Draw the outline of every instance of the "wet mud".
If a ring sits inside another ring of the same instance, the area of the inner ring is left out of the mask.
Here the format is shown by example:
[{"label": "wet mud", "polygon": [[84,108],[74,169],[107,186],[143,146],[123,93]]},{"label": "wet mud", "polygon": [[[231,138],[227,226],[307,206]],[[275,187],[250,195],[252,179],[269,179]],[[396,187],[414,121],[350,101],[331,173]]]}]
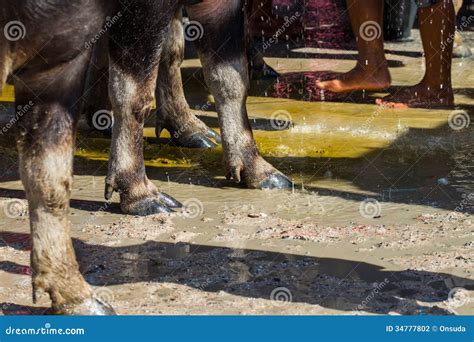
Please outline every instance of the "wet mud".
[{"label": "wet mud", "polygon": [[[262,154],[296,183],[291,191],[264,191],[248,190],[223,178],[221,149],[193,150],[169,146],[166,136],[156,141],[152,117],[145,132],[145,155],[148,177],[161,188],[185,204],[186,210],[170,215],[143,218],[121,215],[116,196],[112,202],[104,202],[103,193],[110,139],[80,124],[75,163],[75,178],[71,206],[72,234],[82,272],[95,289],[96,295],[110,302],[120,314],[409,314],[472,314],[474,310],[473,206],[474,202],[473,125],[457,129],[450,120],[451,110],[396,110],[380,108],[372,104],[379,94],[359,92],[343,99],[299,96],[298,87],[305,90],[311,83],[307,73],[317,78],[328,70],[343,72],[353,65],[352,52],[344,52],[345,57],[334,59],[335,50],[309,49],[287,59],[272,57],[267,61],[284,76],[277,81],[253,81],[248,105],[255,136]],[[13,130],[8,130],[0,139],[0,311],[4,314],[45,313],[50,301],[44,296],[37,305],[32,305],[29,260],[30,244],[26,202],[19,177]],[[213,128],[218,128],[213,99],[203,87],[198,60],[186,60],[183,71],[188,99],[198,115]],[[395,86],[414,84],[422,75],[419,46],[388,44]],[[455,60],[453,76],[458,110],[467,112],[471,121],[474,104],[474,60]],[[14,110],[8,102],[0,106],[2,128],[14,115]],[[279,82],[290,84],[296,91],[290,96],[275,94]],[[8,87],[1,100],[11,98]],[[5,211],[13,202],[14,213]]]}]

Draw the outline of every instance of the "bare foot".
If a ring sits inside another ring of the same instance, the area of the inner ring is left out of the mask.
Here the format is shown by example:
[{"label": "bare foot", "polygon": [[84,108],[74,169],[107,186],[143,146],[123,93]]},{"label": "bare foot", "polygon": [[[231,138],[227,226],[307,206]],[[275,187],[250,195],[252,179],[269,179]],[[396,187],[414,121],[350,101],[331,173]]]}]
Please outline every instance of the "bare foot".
[{"label": "bare foot", "polygon": [[390,108],[416,108],[439,109],[450,109],[454,107],[454,99],[453,92],[451,88],[445,90],[439,89],[434,89],[420,83],[420,84],[410,87],[406,87],[402,88],[395,93],[385,97],[382,99],[377,99],[376,102],[379,105]]},{"label": "bare foot", "polygon": [[382,63],[380,67],[376,68],[364,66],[360,63],[358,63],[355,68],[348,72],[341,75],[336,79],[325,81],[316,81],[316,86],[321,89],[327,90],[334,93],[351,92],[349,91],[362,90],[377,91],[386,89],[390,86],[391,80],[390,74],[386,63]]}]

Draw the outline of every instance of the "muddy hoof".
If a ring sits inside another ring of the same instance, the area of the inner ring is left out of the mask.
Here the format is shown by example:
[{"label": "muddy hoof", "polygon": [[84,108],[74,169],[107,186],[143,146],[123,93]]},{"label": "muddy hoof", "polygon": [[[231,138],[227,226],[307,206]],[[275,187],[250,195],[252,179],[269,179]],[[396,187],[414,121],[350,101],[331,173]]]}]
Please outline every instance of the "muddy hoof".
[{"label": "muddy hoof", "polygon": [[[165,197],[161,196],[158,198],[154,197],[141,199],[132,204],[127,206],[127,210],[123,210],[128,214],[138,216],[146,216],[158,214],[169,213],[173,212],[172,207],[167,204],[163,199]],[[168,196],[166,200],[171,202],[174,201],[180,203]]]},{"label": "muddy hoof", "polygon": [[221,143],[221,138],[219,134],[205,125],[200,120],[196,119],[194,126],[191,122],[184,131],[176,130],[169,128],[161,122],[158,122],[155,131],[157,139],[161,136],[162,130],[166,128],[171,133],[171,143],[175,146],[189,148],[214,148]]},{"label": "muddy hoof", "polygon": [[[208,148],[208,149],[217,147],[217,144],[209,138],[209,137],[202,133],[196,133],[189,136],[182,136],[178,138],[172,138],[171,140],[172,144],[178,147],[193,148]],[[216,134],[218,133],[213,132]]]},{"label": "muddy hoof", "polygon": [[208,127],[207,133],[207,137],[213,139],[219,144],[223,143],[222,142],[221,136],[218,133],[213,130],[209,128]]},{"label": "muddy hoof", "polygon": [[178,208],[182,208],[183,206],[184,205],[169,195],[161,192],[159,196],[159,200],[164,204],[170,208],[176,209]]},{"label": "muddy hoof", "polygon": [[293,187],[293,182],[289,180],[286,176],[280,173],[276,173],[269,176],[264,180],[260,183],[259,187],[262,189],[288,189]]},{"label": "muddy hoof", "polygon": [[116,313],[112,306],[100,299],[96,298],[91,298],[86,300],[82,303],[78,305],[70,306],[63,306],[59,308],[53,309],[54,314],[66,315],[77,316],[107,316],[116,315]]}]

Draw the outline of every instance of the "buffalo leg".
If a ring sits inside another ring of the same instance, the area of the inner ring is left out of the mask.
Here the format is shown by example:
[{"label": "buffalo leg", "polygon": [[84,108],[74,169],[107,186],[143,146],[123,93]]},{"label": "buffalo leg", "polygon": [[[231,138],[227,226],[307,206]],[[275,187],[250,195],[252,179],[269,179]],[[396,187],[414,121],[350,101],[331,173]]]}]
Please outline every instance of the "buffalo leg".
[{"label": "buffalo leg", "polygon": [[216,0],[204,0],[201,4],[186,7],[191,19],[200,23],[203,27],[202,38],[196,42],[204,70],[206,81],[215,99],[219,117],[222,137],[224,165],[228,177],[234,179],[237,183],[243,181],[249,188],[287,188],[292,186],[291,181],[262,158],[258,150],[247,115],[246,102],[249,84],[248,67],[246,52],[245,23],[245,17],[243,13],[243,1],[237,0],[223,2]]},{"label": "buffalo leg", "polygon": [[93,292],[80,273],[69,233],[70,229],[69,214],[69,203],[72,184],[73,158],[76,118],[88,59],[87,55],[81,55],[67,63],[37,72],[25,71],[17,75],[15,81],[16,105],[21,107],[24,114],[19,123],[19,131],[17,142],[20,159],[21,178],[25,189],[29,205],[32,242],[31,264],[33,276],[34,301],[43,292],[48,293],[51,299],[54,312],[60,314],[110,314],[114,311],[109,305],[94,297]]},{"label": "buffalo leg", "polygon": [[[173,207],[177,207],[181,204],[160,191],[146,176],[143,152],[143,135],[144,121],[150,113],[155,90],[160,57],[170,21],[174,12],[170,12],[175,2],[170,0],[153,2],[138,3],[130,2],[124,10],[122,20],[116,23],[110,32],[111,38],[109,43],[110,63],[110,76],[109,93],[115,120],[112,136],[112,146],[105,194],[107,199],[111,198],[114,191],[119,191],[122,210],[126,213],[143,216],[153,214],[170,212]],[[161,15],[149,15],[154,12]]]},{"label": "buffalo leg", "polygon": [[218,134],[209,128],[191,112],[184,93],[180,67],[184,59],[184,48],[185,42],[182,21],[182,8],[180,7],[176,12],[169,30],[168,36],[164,43],[162,56],[160,62],[158,81],[156,93],[157,104],[156,123],[156,136],[160,136],[162,129],[166,129],[171,133],[172,142],[176,145],[191,148],[209,148],[217,146],[213,140],[220,142],[220,138]]}]

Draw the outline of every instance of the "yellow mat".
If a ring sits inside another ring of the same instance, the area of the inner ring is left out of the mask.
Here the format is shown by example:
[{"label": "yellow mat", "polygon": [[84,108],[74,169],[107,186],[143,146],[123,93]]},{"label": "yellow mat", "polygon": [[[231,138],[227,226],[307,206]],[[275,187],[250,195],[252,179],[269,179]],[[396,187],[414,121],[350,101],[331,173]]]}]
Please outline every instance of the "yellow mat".
[{"label": "yellow mat", "polygon": [[0,102],[14,102],[14,90],[13,86],[9,85],[6,85],[3,90],[2,94],[0,96]]},{"label": "yellow mat", "polygon": [[[14,97],[14,87],[10,85],[6,85],[3,90],[2,94],[0,94],[0,102],[14,102],[15,98]],[[157,102],[153,101],[152,108],[155,109],[156,107],[156,103]]]}]

